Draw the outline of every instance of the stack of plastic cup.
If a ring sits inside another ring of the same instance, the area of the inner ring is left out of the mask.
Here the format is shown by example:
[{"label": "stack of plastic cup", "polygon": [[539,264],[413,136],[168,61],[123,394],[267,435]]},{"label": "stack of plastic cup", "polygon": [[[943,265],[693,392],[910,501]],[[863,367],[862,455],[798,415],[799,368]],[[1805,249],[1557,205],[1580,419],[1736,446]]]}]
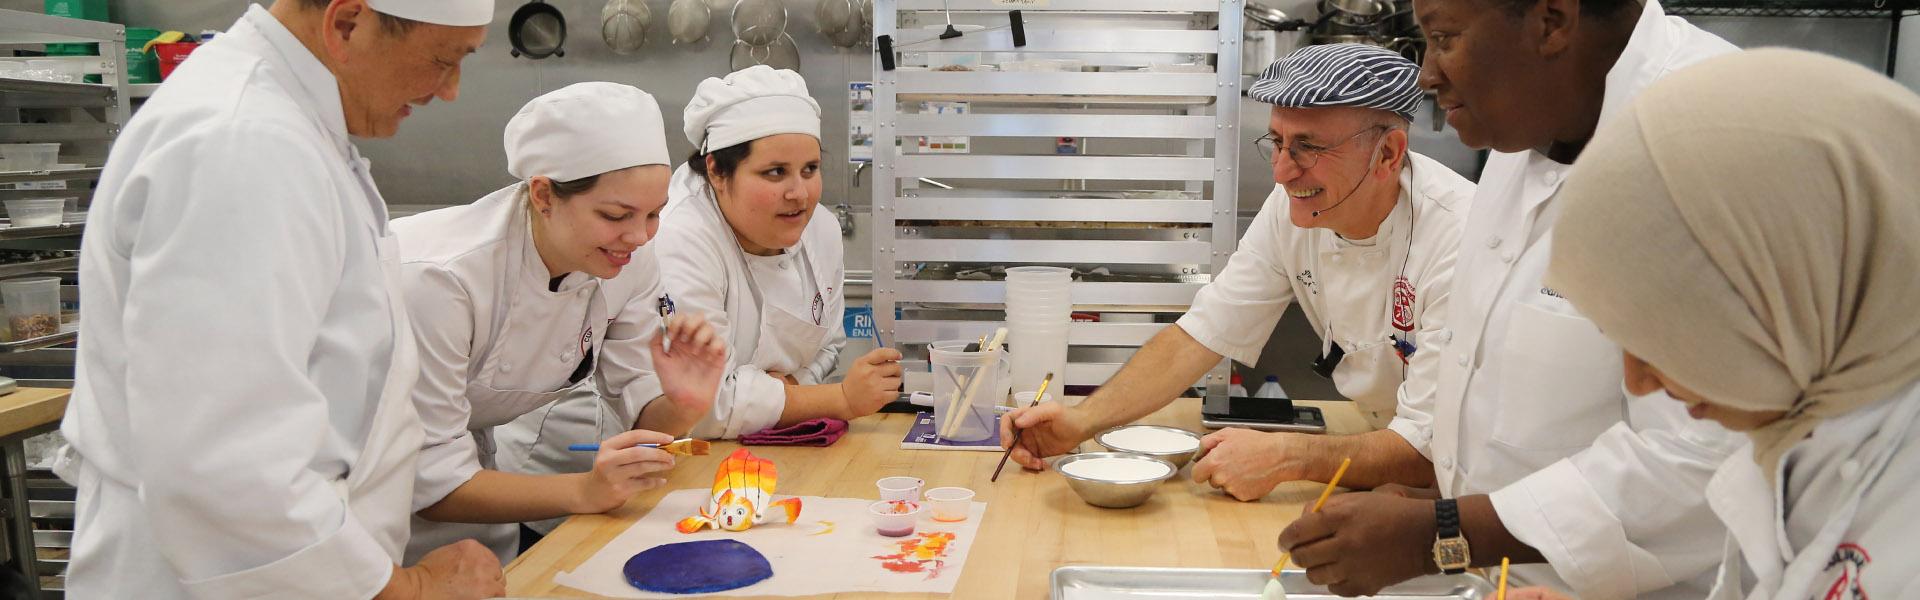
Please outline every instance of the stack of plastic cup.
[{"label": "stack of plastic cup", "polygon": [[1055,374],[1054,386],[1064,385],[1068,345],[1068,332],[1073,304],[1070,296],[1071,270],[1057,267],[1030,266],[1006,269],[1006,321],[1008,329],[1008,347],[1012,360],[1011,381],[1013,393],[1036,391],[1047,373]]}]

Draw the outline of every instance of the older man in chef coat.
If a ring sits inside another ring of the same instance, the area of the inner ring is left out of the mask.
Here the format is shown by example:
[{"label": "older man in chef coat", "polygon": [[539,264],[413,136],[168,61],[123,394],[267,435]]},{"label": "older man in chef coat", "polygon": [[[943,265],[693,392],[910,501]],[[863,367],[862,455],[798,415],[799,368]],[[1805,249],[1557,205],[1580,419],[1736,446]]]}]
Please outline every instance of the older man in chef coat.
[{"label": "older man in chef coat", "polygon": [[394,278],[399,264],[384,202],[351,138],[391,137],[412,109],[456,97],[462,59],[480,46],[495,8],[491,0],[277,0],[270,9],[252,5],[226,33],[197,51],[134,117],[111,150],[91,211],[79,276],[86,297],[75,391],[61,430],[72,444],[57,467],[78,489],[76,531],[66,593],[76,598],[469,598],[502,594],[502,573],[493,555],[472,540],[442,548],[408,569],[398,566],[408,537],[411,489],[422,432],[408,393],[418,373],[414,342]]},{"label": "older man in chef coat", "polygon": [[1011,427],[1030,428],[1012,455],[1026,467],[1041,468],[1041,457],[1066,452],[1096,432],[1135,420],[1164,406],[1225,357],[1253,364],[1282,314],[1296,303],[1321,336],[1322,360],[1335,384],[1380,431],[1340,437],[1225,429],[1203,439],[1208,452],[1193,468],[1193,478],[1245,501],[1264,497],[1279,483],[1292,480],[1327,480],[1346,456],[1388,456],[1398,460],[1357,462],[1342,481],[1355,486],[1431,481],[1431,467],[1408,439],[1425,428],[1439,368],[1439,349],[1450,335],[1444,323],[1459,232],[1475,186],[1436,161],[1408,150],[1408,128],[1422,95],[1417,85],[1418,66],[1393,52],[1360,43],[1307,46],[1273,63],[1249,89],[1249,97],[1273,105],[1268,130],[1255,144],[1272,163],[1276,186],[1223,272],[1197,294],[1190,312],[1155,336],[1126,366],[1084,403],[1071,409],[1051,404],[1016,412],[1003,421],[1003,440],[1012,438]]},{"label": "older man in chef coat", "polygon": [[1443,353],[1430,426],[1412,438],[1418,451],[1432,460],[1437,489],[1342,494],[1288,528],[1278,539],[1313,581],[1345,595],[1366,594],[1417,575],[1495,566],[1510,556],[1515,580],[1573,592],[1586,599],[1705,597],[1726,537],[1706,502],[1705,485],[1738,441],[1717,425],[1689,420],[1683,404],[1664,397],[1632,395],[1622,387],[1622,352],[1543,278],[1560,208],[1554,196],[1593,133],[1658,79],[1704,59],[1736,51],[1731,44],[1638,0],[1415,0],[1416,15],[1430,44],[1422,80],[1467,145],[1492,149],[1462,236],[1449,321],[1456,334]]}]

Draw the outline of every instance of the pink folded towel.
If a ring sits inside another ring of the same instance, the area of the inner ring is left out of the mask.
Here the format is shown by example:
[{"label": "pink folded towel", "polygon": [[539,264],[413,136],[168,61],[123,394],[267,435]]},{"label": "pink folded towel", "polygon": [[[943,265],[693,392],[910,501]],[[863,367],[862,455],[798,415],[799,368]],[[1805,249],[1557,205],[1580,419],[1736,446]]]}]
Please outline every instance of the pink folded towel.
[{"label": "pink folded towel", "polygon": [[768,429],[743,436],[738,440],[744,445],[801,446],[825,447],[832,445],[846,433],[849,426],[848,422],[841,419],[821,418],[803,422],[781,429]]}]

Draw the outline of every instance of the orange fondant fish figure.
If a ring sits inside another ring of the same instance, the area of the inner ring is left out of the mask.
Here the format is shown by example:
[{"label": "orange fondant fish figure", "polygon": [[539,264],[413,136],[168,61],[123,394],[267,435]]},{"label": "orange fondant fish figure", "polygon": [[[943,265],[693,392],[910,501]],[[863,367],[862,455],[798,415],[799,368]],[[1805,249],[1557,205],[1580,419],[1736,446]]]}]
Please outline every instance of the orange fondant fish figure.
[{"label": "orange fondant fish figure", "polygon": [[777,472],[772,461],[754,456],[743,447],[727,457],[718,469],[709,502],[694,516],[679,521],[675,528],[682,533],[692,533],[706,527],[730,531],[745,531],[754,525],[766,522],[771,513],[781,512],[789,525],[798,519],[802,503],[797,497],[775,501],[773,495],[776,488]]}]

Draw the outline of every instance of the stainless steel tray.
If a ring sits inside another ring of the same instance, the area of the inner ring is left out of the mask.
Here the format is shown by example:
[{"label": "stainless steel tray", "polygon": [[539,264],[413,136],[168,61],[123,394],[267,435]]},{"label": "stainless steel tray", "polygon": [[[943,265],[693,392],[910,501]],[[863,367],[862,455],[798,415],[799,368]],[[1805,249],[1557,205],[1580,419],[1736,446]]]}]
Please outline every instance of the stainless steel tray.
[{"label": "stainless steel tray", "polygon": [[60,332],[50,335],[23,340],[8,342],[0,342],[0,353],[25,352],[73,342],[77,340],[78,330]]},{"label": "stainless steel tray", "polygon": [[[1139,599],[1170,600],[1235,598],[1258,599],[1270,575],[1270,571],[1253,569],[1222,569],[1068,566],[1053,570],[1051,600],[1126,600]],[[1454,576],[1426,576],[1384,589],[1373,598],[1380,600],[1419,600],[1441,598],[1480,600],[1493,597],[1495,589],[1485,578],[1469,574]],[[1339,597],[1322,587],[1308,582],[1303,570],[1285,570],[1280,577],[1290,600]]]},{"label": "stainless steel tray", "polygon": [[75,502],[59,500],[29,500],[30,517],[40,519],[73,519],[75,515]]},{"label": "stainless steel tray", "polygon": [[39,548],[71,548],[73,532],[69,530],[33,530],[35,546]]}]

